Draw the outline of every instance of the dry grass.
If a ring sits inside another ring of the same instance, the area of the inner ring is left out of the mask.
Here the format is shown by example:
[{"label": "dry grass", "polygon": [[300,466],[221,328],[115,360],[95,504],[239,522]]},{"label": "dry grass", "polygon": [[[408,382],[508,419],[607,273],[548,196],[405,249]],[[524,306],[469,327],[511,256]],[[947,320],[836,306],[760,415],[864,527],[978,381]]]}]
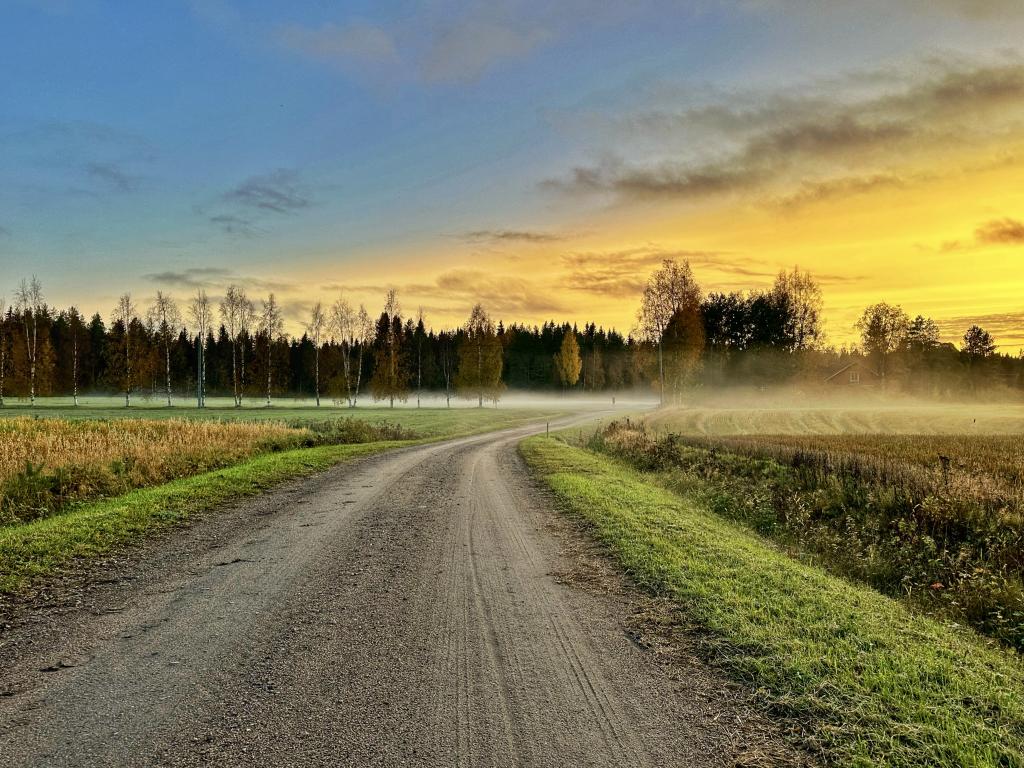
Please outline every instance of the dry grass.
[{"label": "dry grass", "polygon": [[875,434],[706,436],[650,432],[642,424],[614,423],[589,441],[591,447],[624,459],[643,469],[664,473],[667,484],[724,517],[740,521],[781,543],[797,557],[813,560],[836,573],[863,582],[943,618],[967,624],[1019,650],[1024,649],[1024,446],[1018,438],[1001,435],[919,435]]},{"label": "dry grass", "polygon": [[168,420],[73,421],[57,419],[14,418],[0,420],[0,523],[14,523],[45,516],[72,500],[108,495],[224,467],[265,450],[280,450],[312,442],[313,433],[272,422],[260,423]]},{"label": "dry grass", "polygon": [[735,404],[662,409],[649,416],[648,425],[660,431],[671,431],[687,435],[728,436],[764,434],[820,435],[859,434],[918,435],[922,434],[989,435],[1019,435],[1024,433],[1024,406],[1009,404],[992,405],[880,403],[876,402],[843,402],[825,403],[795,400],[789,403],[756,404],[742,401]]}]

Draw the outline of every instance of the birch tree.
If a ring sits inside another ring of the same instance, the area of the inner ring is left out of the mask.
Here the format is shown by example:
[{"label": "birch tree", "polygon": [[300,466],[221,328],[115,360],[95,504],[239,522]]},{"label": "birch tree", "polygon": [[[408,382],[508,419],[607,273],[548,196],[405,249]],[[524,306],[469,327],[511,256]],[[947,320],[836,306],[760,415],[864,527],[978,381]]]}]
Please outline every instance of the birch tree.
[{"label": "birch tree", "polygon": [[125,293],[119,299],[113,311],[113,324],[120,324],[123,329],[123,354],[122,358],[123,368],[123,376],[122,383],[125,396],[125,408],[130,407],[133,382],[133,365],[131,336],[133,322],[136,318],[136,308],[129,293]]},{"label": "birch tree", "polygon": [[219,308],[221,319],[231,343],[231,361],[233,401],[235,407],[241,407],[241,397],[239,389],[238,360],[238,343],[241,331],[241,306],[244,295],[236,285],[230,285],[227,289],[224,297],[220,303]]},{"label": "birch tree", "polygon": [[346,399],[350,408],[354,407],[353,386],[354,377],[351,368],[353,349],[356,344],[356,316],[351,306],[344,296],[340,296],[333,304],[330,311],[330,323],[332,332],[336,334],[342,353],[342,370],[346,391]]},{"label": "birch tree", "polygon": [[423,346],[426,338],[425,319],[424,311],[421,306],[418,310],[417,324],[415,328],[414,335],[416,346],[417,364],[416,381],[416,392],[417,408],[421,407],[422,378],[423,372]]},{"label": "birch tree", "polygon": [[82,317],[77,308],[73,306],[69,310],[67,315],[68,319],[68,326],[72,342],[72,392],[73,402],[75,407],[79,406],[78,392],[79,386],[79,350],[80,338],[84,331],[84,322]]},{"label": "birch tree", "polygon": [[164,353],[165,371],[165,394],[168,408],[172,405],[171,351],[177,335],[177,331],[181,323],[181,317],[177,305],[172,296],[161,291],[157,291],[154,303],[149,313],[149,318],[154,327],[155,333]]},{"label": "birch tree", "polygon": [[246,353],[251,336],[251,332],[257,320],[257,315],[254,303],[249,299],[243,291],[239,289],[239,307],[240,365],[239,407],[241,405],[246,385]]},{"label": "birch tree", "polygon": [[404,401],[408,394],[408,378],[404,363],[403,346],[404,334],[396,291],[391,288],[388,292],[384,310],[378,323],[376,337],[377,346],[373,379],[371,383],[374,399],[379,400],[387,399],[392,409],[396,398]]},{"label": "birch tree", "polygon": [[16,295],[16,312],[21,317],[26,348],[26,359],[29,370],[29,382],[30,404],[34,406],[36,397],[36,379],[39,349],[39,317],[43,309],[43,299],[41,283],[35,275],[29,280],[22,280]]},{"label": "birch tree", "polygon": [[478,398],[478,407],[483,407],[484,399],[494,400],[495,405],[503,387],[502,378],[503,359],[501,343],[493,323],[482,306],[478,303],[473,308],[464,328],[465,334],[459,352],[458,386],[468,396]]},{"label": "birch tree", "polygon": [[555,371],[564,390],[576,385],[579,379],[582,367],[582,361],[579,347],[574,329],[569,328],[564,335],[559,351],[554,357]]},{"label": "birch tree", "polygon": [[314,370],[315,398],[316,406],[320,408],[320,351],[323,334],[327,326],[327,318],[322,303],[318,301],[312,307],[309,321],[306,325],[306,329],[314,346]]},{"label": "birch tree", "polygon": [[7,359],[7,348],[8,340],[6,332],[7,324],[7,320],[6,316],[7,310],[5,298],[0,296],[0,408],[4,407],[4,388]]},{"label": "birch tree", "polygon": [[673,316],[682,311],[700,311],[701,291],[694,278],[689,264],[686,260],[681,263],[666,258],[660,268],[651,275],[645,288],[638,317],[641,331],[646,340],[657,346],[658,354],[660,401],[665,403],[665,381],[664,336]]},{"label": "birch tree", "polygon": [[447,407],[451,408],[451,399],[457,364],[457,359],[455,345],[455,334],[443,331],[438,334],[438,360],[444,383],[446,402]]},{"label": "birch tree", "polygon": [[270,293],[264,301],[259,322],[260,333],[264,335],[267,347],[266,368],[266,407],[272,406],[271,395],[272,391],[273,349],[275,342],[282,338],[284,333],[284,327],[283,316],[274,294]]},{"label": "birch tree", "polygon": [[210,301],[205,290],[200,288],[190,302],[189,309],[190,317],[197,336],[197,408],[205,408],[206,356],[206,342],[212,325],[212,310]]}]

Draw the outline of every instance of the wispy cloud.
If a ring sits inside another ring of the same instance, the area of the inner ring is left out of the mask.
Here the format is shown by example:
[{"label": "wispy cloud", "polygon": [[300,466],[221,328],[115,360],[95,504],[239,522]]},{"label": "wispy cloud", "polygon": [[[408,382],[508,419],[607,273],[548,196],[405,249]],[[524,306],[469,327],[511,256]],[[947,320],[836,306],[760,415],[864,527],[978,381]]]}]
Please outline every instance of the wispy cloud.
[{"label": "wispy cloud", "polygon": [[501,61],[522,57],[554,37],[555,31],[538,23],[516,23],[506,20],[468,18],[443,29],[432,42],[421,63],[421,69],[424,79],[429,82],[453,82],[477,80]]},{"label": "wispy cloud", "polygon": [[285,281],[262,278],[238,273],[233,270],[219,267],[192,267],[179,270],[169,270],[145,274],[143,278],[158,285],[191,290],[202,289],[221,291],[232,283],[254,291],[275,291],[286,292],[295,290],[297,286]]},{"label": "wispy cloud", "polygon": [[286,214],[309,207],[311,201],[300,188],[298,172],[287,169],[279,169],[267,174],[250,177],[222,195],[224,200],[260,210]]},{"label": "wispy cloud", "polygon": [[721,252],[665,249],[657,246],[644,246],[636,248],[610,251],[579,252],[564,255],[561,262],[565,270],[562,281],[565,286],[578,291],[615,298],[632,298],[641,295],[651,271],[667,259],[687,261],[696,266],[713,266],[719,272],[765,279],[773,278],[774,272],[764,264],[743,256]]},{"label": "wispy cloud", "polygon": [[891,173],[878,173],[867,176],[854,176],[830,179],[822,181],[804,181],[799,184],[796,190],[779,198],[775,203],[782,209],[794,209],[818,202],[864,194],[884,189],[897,189],[906,186],[907,180]]},{"label": "wispy cloud", "polygon": [[114,191],[123,192],[134,191],[137,187],[140,177],[128,173],[115,162],[90,162],[85,165],[84,170],[88,178],[97,182]]},{"label": "wispy cloud", "polygon": [[510,243],[548,243],[563,240],[564,236],[546,232],[523,230],[493,230],[487,229],[466,232],[459,235],[458,238],[471,242]]},{"label": "wispy cloud", "polygon": [[225,233],[250,237],[257,235],[262,231],[257,227],[250,220],[240,216],[231,214],[215,214],[207,217],[209,222],[216,225]]},{"label": "wispy cloud", "polygon": [[944,338],[960,338],[972,325],[979,325],[991,333],[997,342],[1002,342],[999,346],[1011,346],[1024,340],[1024,310],[1017,312],[1007,312],[957,316],[951,318],[935,319]]},{"label": "wispy cloud", "polygon": [[[697,279],[719,290],[731,290],[766,284],[775,278],[779,270],[777,266],[759,258],[732,252],[670,249],[651,244],[629,249],[570,253],[562,257],[563,272],[560,283],[574,290],[614,298],[639,298],[651,272],[667,259],[689,262],[698,272]],[[815,274],[815,279],[823,285],[854,282],[864,279],[861,275]]]},{"label": "wispy cloud", "polygon": [[1004,218],[987,222],[977,228],[975,233],[977,241],[988,244],[1019,244],[1024,245],[1024,222],[1010,218]]},{"label": "wispy cloud", "polygon": [[376,67],[395,66],[400,60],[394,36],[382,27],[364,22],[352,22],[345,24],[326,23],[318,27],[306,27],[296,24],[288,24],[279,28],[276,33],[279,44],[285,49],[299,54],[310,59],[343,65],[354,64]]},{"label": "wispy cloud", "polygon": [[250,176],[224,192],[214,201],[193,206],[194,213],[202,217],[225,233],[242,237],[253,237],[266,233],[271,219],[295,214],[313,206],[312,192],[302,181],[299,172],[292,169],[278,169],[268,173]]},{"label": "wispy cloud", "polygon": [[381,295],[390,288],[397,288],[400,296],[405,296],[441,314],[457,316],[468,312],[475,302],[481,302],[492,315],[512,320],[524,316],[565,313],[569,311],[568,305],[545,284],[525,278],[473,269],[455,269],[444,272],[431,282],[412,282],[401,284],[358,284],[344,285],[333,283],[321,286],[324,291],[342,290],[356,294],[369,293]]},{"label": "wispy cloud", "polygon": [[965,142],[983,143],[993,137],[1020,133],[1024,110],[1024,63],[1015,59],[995,64],[929,65],[927,76],[908,72],[873,72],[850,75],[843,84],[807,85],[807,95],[785,93],[721,94],[719,100],[670,113],[662,109],[613,120],[605,132],[605,142],[617,134],[616,150],[593,163],[577,165],[564,175],[545,181],[543,186],[572,195],[600,195],[624,202],[658,199],[684,200],[743,194],[798,204],[900,183],[900,173],[895,170],[912,157]]}]

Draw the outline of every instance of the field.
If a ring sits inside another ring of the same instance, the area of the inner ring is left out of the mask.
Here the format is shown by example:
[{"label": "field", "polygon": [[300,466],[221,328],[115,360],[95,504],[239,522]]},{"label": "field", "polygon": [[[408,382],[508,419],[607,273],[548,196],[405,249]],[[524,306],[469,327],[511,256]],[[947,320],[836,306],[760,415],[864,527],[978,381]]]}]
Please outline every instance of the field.
[{"label": "field", "polygon": [[1024,435],[1024,405],[1009,404],[1001,405],[952,404],[942,405],[913,402],[889,404],[874,402],[856,403],[814,402],[806,404],[787,399],[763,404],[704,406],[664,409],[646,419],[649,426],[657,431],[672,431],[684,434],[716,436],[762,434],[779,435],[887,434]]},{"label": "field", "polygon": [[32,578],[48,575],[74,558],[102,554],[145,533],[237,496],[255,493],[285,479],[324,469],[338,461],[415,443],[503,428],[558,415],[554,412],[528,408],[484,409],[409,409],[309,407],[236,408],[220,403],[208,409],[152,407],[122,408],[105,399],[74,406],[44,401],[34,409],[11,407],[0,411],[0,592],[23,588]]}]

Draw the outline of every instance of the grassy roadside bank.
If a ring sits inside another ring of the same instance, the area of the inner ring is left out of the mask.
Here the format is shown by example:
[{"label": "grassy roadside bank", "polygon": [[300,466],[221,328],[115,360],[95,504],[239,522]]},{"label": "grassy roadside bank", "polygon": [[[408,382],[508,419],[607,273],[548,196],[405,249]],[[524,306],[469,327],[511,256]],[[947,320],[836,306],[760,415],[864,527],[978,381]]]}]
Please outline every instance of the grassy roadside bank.
[{"label": "grassy roadside bank", "polygon": [[752,686],[770,714],[798,725],[803,747],[829,764],[848,766],[1024,766],[1024,667],[1017,656],[988,647],[973,633],[952,631],[865,587],[858,587],[791,559],[759,537],[666,490],[624,464],[554,439],[535,437],[520,446],[525,459],[570,513],[583,518],[634,579],[651,591],[676,599],[699,630],[708,655],[738,680]]},{"label": "grassy roadside bank", "polygon": [[168,526],[237,498],[255,495],[287,480],[314,474],[343,461],[407,445],[412,442],[377,442],[304,448],[257,456],[230,467],[134,491],[114,498],[80,504],[64,513],[24,524],[0,528],[0,594],[18,592],[33,580],[49,575],[77,559],[99,556],[141,538],[148,533]]}]

